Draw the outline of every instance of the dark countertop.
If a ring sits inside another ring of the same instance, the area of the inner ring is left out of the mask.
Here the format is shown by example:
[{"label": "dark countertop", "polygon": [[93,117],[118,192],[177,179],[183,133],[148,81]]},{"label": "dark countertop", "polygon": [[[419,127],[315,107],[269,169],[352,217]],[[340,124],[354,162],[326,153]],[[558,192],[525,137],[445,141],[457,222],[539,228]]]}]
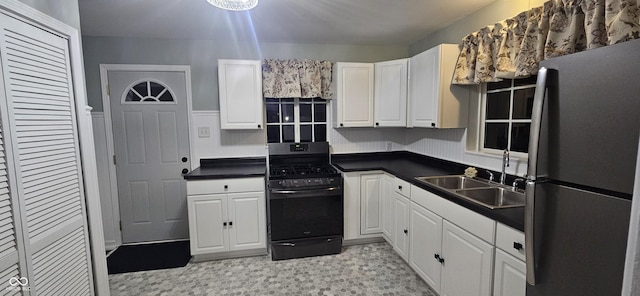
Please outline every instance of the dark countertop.
[{"label": "dark countertop", "polygon": [[184,175],[184,179],[189,180],[222,179],[231,178],[238,178],[262,176],[266,175],[266,158],[225,158],[223,159],[201,159],[199,167],[192,171]]},{"label": "dark countertop", "polygon": [[[464,199],[446,190],[417,181],[414,177],[427,176],[456,175],[462,175],[468,165],[460,164],[405,151],[400,151],[396,152],[361,153],[351,154],[332,154],[332,164],[337,168],[344,172],[379,170],[387,172],[416,186],[431,192],[457,204],[519,230],[524,231],[524,207],[499,209],[490,209],[470,201]],[[511,176],[507,180],[511,180],[515,177]],[[478,171],[485,172],[478,167]]]}]

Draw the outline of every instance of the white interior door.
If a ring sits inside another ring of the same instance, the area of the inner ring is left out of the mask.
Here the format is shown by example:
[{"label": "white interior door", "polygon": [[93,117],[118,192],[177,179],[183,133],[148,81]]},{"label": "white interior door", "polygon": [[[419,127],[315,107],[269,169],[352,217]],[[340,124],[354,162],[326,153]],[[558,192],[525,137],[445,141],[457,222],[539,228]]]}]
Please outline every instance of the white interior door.
[{"label": "white interior door", "polygon": [[188,239],[188,229],[186,195],[186,184],[181,175],[190,168],[187,90],[186,73],[181,71],[124,71],[108,70],[109,95],[111,110],[119,203],[123,243],[131,243],[166,240]]}]

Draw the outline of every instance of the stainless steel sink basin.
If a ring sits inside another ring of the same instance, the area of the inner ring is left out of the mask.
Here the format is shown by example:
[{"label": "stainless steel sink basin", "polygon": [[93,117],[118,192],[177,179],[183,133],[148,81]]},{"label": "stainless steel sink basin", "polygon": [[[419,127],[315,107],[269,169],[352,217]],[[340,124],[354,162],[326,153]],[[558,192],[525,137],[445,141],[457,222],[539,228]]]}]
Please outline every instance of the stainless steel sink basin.
[{"label": "stainless steel sink basin", "polygon": [[457,190],[454,192],[467,199],[493,209],[499,208],[520,207],[524,206],[525,200],[525,194],[523,193],[500,187],[493,187],[489,188],[481,188]]},{"label": "stainless steel sink basin", "polygon": [[424,177],[417,177],[416,179],[423,182],[429,183],[436,186],[446,189],[453,190],[484,187],[489,187],[491,186],[487,183],[480,181],[467,177],[459,175],[454,175],[450,176],[446,176]]}]

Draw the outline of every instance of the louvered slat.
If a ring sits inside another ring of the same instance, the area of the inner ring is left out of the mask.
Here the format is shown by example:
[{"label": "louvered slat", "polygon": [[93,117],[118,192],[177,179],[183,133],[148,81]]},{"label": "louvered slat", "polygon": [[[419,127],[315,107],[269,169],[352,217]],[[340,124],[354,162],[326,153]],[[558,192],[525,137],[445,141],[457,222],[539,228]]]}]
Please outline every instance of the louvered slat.
[{"label": "louvered slat", "polygon": [[[13,257],[17,258],[17,247],[13,214],[13,211],[11,203],[11,198],[7,176],[7,171],[5,155],[5,147],[3,131],[3,127],[0,127],[0,259]],[[17,267],[17,260],[8,263],[12,266],[0,266],[3,271],[0,280],[4,281],[19,274]],[[16,291],[5,291],[10,293]],[[11,276],[5,273],[9,272]]]},{"label": "louvered slat", "polygon": [[6,267],[1,271],[0,272],[0,279],[7,280],[7,283],[2,283],[8,285],[4,286],[3,287],[1,291],[0,289],[0,293],[2,293],[2,295],[22,295],[21,290],[19,289],[12,289],[8,284],[8,280],[13,277],[18,278],[20,278],[20,274],[18,265],[17,263]]},{"label": "louvered slat", "polygon": [[37,67],[37,65],[31,61],[22,59],[23,60],[19,60],[11,58],[8,59],[8,65],[12,70],[13,72],[18,73],[25,75],[47,75],[51,79],[59,81],[67,81],[66,73],[49,69],[45,69],[41,67]]},{"label": "louvered slat", "polygon": [[29,93],[14,93],[13,96],[14,102],[21,103],[29,104],[33,104],[35,108],[47,106],[51,105],[62,106],[69,106],[69,102],[64,100],[64,96],[61,97],[53,96],[49,94]]}]

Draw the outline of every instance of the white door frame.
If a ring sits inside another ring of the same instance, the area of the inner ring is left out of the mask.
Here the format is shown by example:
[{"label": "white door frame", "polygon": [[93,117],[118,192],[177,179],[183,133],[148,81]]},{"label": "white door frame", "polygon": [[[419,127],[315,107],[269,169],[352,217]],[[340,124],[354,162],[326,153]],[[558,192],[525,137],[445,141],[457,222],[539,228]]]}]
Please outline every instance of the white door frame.
[{"label": "white door frame", "polygon": [[[108,71],[124,71],[147,72],[181,72],[185,74],[187,109],[187,113],[189,146],[189,157],[192,171],[198,166],[199,162],[194,160],[194,140],[193,135],[191,80],[190,65],[151,65],[129,64],[100,64],[100,72],[102,99],[104,116],[107,150],[110,159],[115,155],[110,99],[108,80]],[[116,165],[111,159],[108,168],[112,195],[111,196],[111,202],[114,222],[121,222],[120,215],[116,170]],[[116,226],[116,246],[122,245],[122,233],[120,228]]]}]

